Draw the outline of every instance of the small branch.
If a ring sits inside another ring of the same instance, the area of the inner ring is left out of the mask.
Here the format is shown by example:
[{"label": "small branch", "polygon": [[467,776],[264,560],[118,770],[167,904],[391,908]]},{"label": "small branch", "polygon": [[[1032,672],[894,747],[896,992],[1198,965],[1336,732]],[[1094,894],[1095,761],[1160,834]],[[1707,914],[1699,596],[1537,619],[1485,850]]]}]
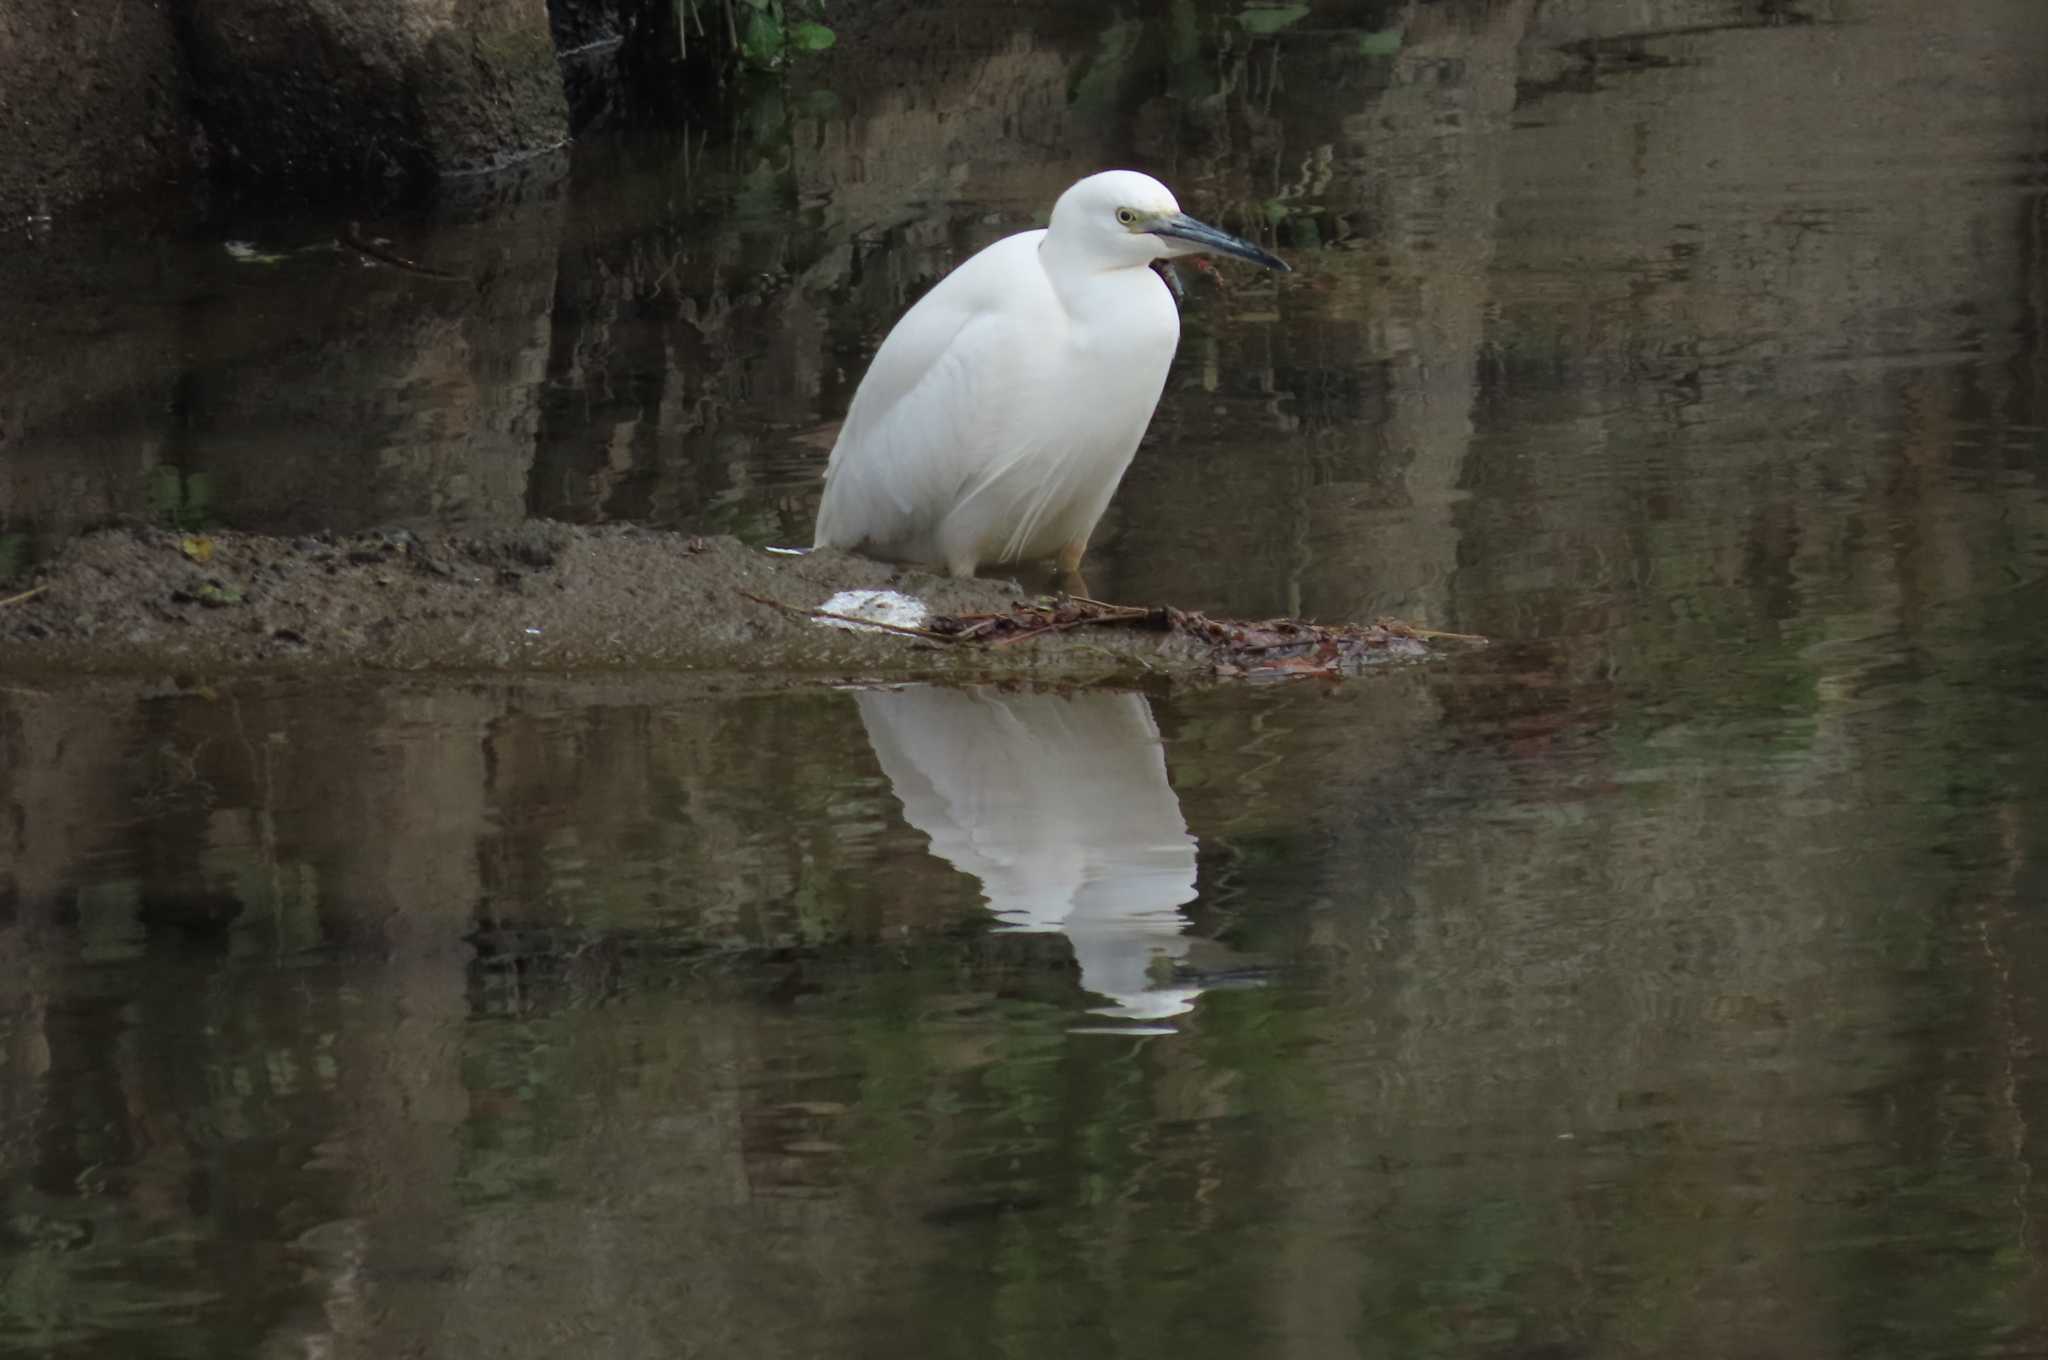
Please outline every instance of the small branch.
[{"label": "small branch", "polygon": [[364,239],[359,222],[352,222],[337,236],[342,244],[369,258],[398,269],[427,277],[453,281],[467,281],[465,275],[422,265],[404,258]]},{"label": "small branch", "polygon": [[0,600],[0,608],[20,603],[30,599],[46,591],[50,588],[48,583]]},{"label": "small branch", "polygon": [[1424,641],[1443,640],[1481,644],[1487,643],[1488,639],[1482,635],[1427,629],[1397,620],[1382,618],[1374,625],[1392,634]]},{"label": "small branch", "polygon": [[1243,653],[1263,653],[1281,651],[1292,649],[1312,649],[1320,644],[1321,639],[1311,637],[1285,640],[1271,643],[1257,644],[1233,644],[1233,650]]},{"label": "small branch", "polygon": [[1058,631],[1063,627],[1073,626],[1071,621],[1066,624],[1052,624],[998,638],[988,644],[992,647],[1006,646],[1023,640]]},{"label": "small branch", "polygon": [[1139,607],[1101,606],[1107,610],[1116,611],[1061,620],[994,640],[990,646],[1004,646],[1048,633],[1057,632],[1089,624],[1117,623],[1131,622],[1150,616],[1151,610]]}]

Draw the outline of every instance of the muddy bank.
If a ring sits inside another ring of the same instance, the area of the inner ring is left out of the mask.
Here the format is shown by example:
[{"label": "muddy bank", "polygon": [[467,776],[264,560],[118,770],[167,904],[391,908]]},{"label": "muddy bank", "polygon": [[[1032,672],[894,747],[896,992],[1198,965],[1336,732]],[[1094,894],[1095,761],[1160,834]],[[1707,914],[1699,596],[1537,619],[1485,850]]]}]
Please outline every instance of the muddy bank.
[{"label": "muddy bank", "polygon": [[[196,673],[305,669],[546,671],[680,669],[802,678],[1091,680],[1212,676],[1264,680],[1336,675],[1478,641],[1396,625],[1322,626],[1293,619],[1243,623],[1164,606],[1132,607],[1030,595],[1010,580],[958,581],[830,550],[798,557],[749,547],[729,537],[700,537],[624,526],[586,527],[539,521],[513,529],[276,536],[121,528],[79,537],[24,590],[0,599],[0,668],[19,674],[162,670]],[[915,597],[927,614],[874,629],[846,629],[841,593],[879,590]]]},{"label": "muddy bank", "polygon": [[835,552],[799,557],[776,556],[735,541],[615,526],[590,528],[543,522],[497,531],[410,531],[289,537],[116,529],[79,537],[36,576],[33,595],[0,607],[0,667],[10,671],[269,670],[305,668],[546,670],[649,667],[848,676],[1103,675],[1207,671],[1207,659],[1174,637],[1093,629],[1084,638],[1057,635],[997,651],[946,646],[903,636],[849,632],[758,603],[750,595],[811,609],[841,590],[889,588],[915,595],[940,614],[997,613],[1024,598],[1016,584],[990,580],[959,582]]}]

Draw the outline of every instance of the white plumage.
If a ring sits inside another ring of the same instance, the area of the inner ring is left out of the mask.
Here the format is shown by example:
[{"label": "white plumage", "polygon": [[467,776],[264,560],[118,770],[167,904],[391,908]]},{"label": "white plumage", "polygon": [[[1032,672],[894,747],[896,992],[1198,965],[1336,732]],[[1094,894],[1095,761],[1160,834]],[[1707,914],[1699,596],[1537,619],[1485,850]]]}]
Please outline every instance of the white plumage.
[{"label": "white plumage", "polygon": [[1123,1019],[1157,1020],[1190,1010],[1200,987],[1159,973],[1157,964],[1183,959],[1191,947],[1181,906],[1196,896],[1197,850],[1168,779],[1160,735],[1144,697],[1134,694],[1006,694],[987,689],[913,688],[859,693],[855,699],[875,753],[911,824],[928,835],[935,853],[979,880],[992,910],[1010,931],[1067,934],[1079,966],[1081,987],[1112,1002],[1096,1013]]},{"label": "white plumage", "polygon": [[1285,270],[1265,251],[1186,217],[1164,185],[1135,171],[1110,171],[1081,180],[1060,196],[1048,228],[1006,237],[969,259],[917,302],[888,334],[859,387],[831,455],[814,542],[893,560],[940,565],[961,577],[981,566],[1055,559],[1072,574],[1132,457],[1160,396],[1179,336],[1178,309],[1165,283],[1148,266],[1153,260],[1215,249]]}]

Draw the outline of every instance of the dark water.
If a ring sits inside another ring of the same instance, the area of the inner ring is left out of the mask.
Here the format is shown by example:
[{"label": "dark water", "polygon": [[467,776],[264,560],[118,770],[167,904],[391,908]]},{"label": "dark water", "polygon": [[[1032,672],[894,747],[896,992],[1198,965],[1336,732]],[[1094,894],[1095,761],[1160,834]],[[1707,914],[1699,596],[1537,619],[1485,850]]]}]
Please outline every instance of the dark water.
[{"label": "dark water", "polygon": [[[1500,639],[1479,656],[1336,686],[1141,694],[727,691],[686,678],[0,684],[0,1351],[71,1356],[1049,1355],[2010,1357],[2047,1352],[2048,715],[2048,10],[2029,0],[1644,0],[1319,8],[1270,39],[1207,7],[1107,19],[1004,9],[904,25],[888,60],[846,61],[743,103],[729,128],[585,143],[568,170],[421,221],[363,225],[463,282],[361,266],[322,223],[247,223],[167,241],[46,241],[5,277],[39,341],[0,359],[8,393],[0,547],[21,562],[109,515],[266,527],[556,515],[803,535],[829,422],[886,324],[933,276],[1104,162],[1159,170],[1194,211],[1277,241],[1299,273],[1194,282],[1179,367],[1090,571],[1099,593],[1246,613],[1399,614]],[[284,259],[236,263],[228,235]]]}]

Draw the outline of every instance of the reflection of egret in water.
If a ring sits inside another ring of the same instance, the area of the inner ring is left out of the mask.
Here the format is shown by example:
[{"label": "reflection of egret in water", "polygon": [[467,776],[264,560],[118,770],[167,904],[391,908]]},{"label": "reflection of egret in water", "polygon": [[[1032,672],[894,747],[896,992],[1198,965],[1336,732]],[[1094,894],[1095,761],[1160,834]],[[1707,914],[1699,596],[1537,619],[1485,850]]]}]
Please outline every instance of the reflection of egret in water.
[{"label": "reflection of egret in water", "polygon": [[1153,1021],[1187,1012],[1201,989],[1163,976],[1187,953],[1186,919],[1178,908],[1195,896],[1197,850],[1168,781],[1162,743],[1146,702],[1139,694],[1023,694],[917,687],[856,696],[872,744],[911,825],[929,835],[935,853],[980,880],[992,909],[1013,931],[1064,932],[1072,942],[1084,989],[1115,1001],[1096,1014]]}]

